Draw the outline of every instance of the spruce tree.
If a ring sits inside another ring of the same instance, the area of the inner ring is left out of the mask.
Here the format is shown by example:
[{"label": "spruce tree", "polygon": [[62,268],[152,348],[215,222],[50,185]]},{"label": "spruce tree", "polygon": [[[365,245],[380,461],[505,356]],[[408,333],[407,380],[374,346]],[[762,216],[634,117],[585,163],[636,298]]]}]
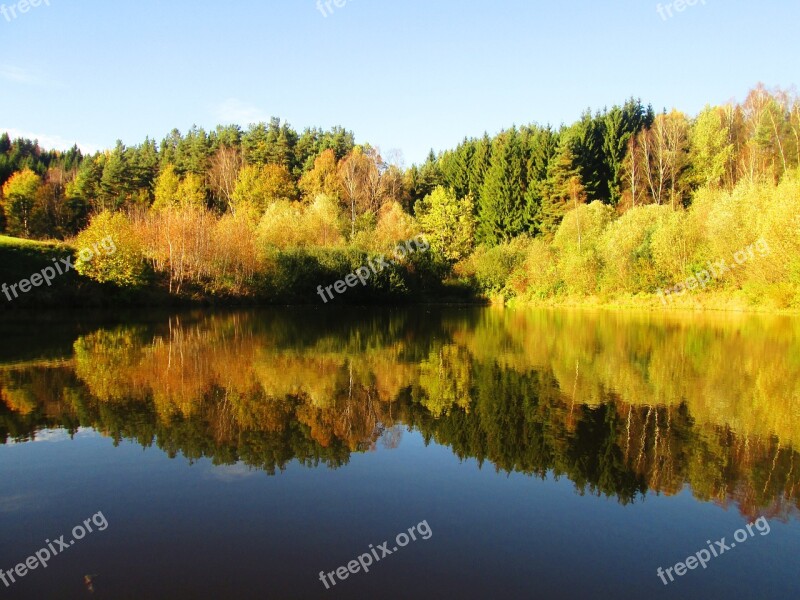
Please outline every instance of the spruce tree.
[{"label": "spruce tree", "polygon": [[505,242],[525,231],[525,202],[526,180],[524,159],[516,128],[501,134],[496,138],[489,169],[486,174],[481,193],[478,228],[480,241],[492,245]]},{"label": "spruce tree", "polygon": [[535,225],[537,233],[547,237],[553,236],[564,216],[570,208],[571,195],[575,182],[580,182],[580,170],[576,163],[575,156],[569,142],[560,144],[556,157],[549,163],[547,178],[541,185],[541,207],[537,216]]},{"label": "spruce tree", "polygon": [[528,129],[528,134],[525,138],[527,185],[525,196],[525,214],[526,230],[534,235],[538,234],[537,224],[542,206],[542,202],[546,189],[547,174],[549,165],[554,159],[558,150],[558,136],[549,126],[545,128],[535,126]]},{"label": "spruce tree", "polygon": [[442,157],[440,162],[444,180],[447,187],[453,189],[459,199],[469,195],[470,191],[470,179],[472,166],[472,162],[475,151],[475,147],[474,142],[466,139],[453,151],[446,152]]},{"label": "spruce tree", "polygon": [[474,142],[474,150],[470,168],[469,183],[469,192],[476,201],[476,210],[480,201],[485,175],[490,165],[492,152],[492,141],[485,132],[481,139]]},{"label": "spruce tree", "polygon": [[132,190],[132,175],[128,161],[129,154],[122,142],[118,139],[115,149],[109,153],[104,163],[100,186],[103,204],[103,208],[118,209],[123,207]]},{"label": "spruce tree", "polygon": [[574,155],[574,163],[578,167],[580,176],[590,201],[597,200],[608,202],[609,198],[608,184],[610,177],[609,169],[606,163],[603,150],[604,134],[604,124],[601,116],[593,117],[588,110],[582,115],[581,120],[570,128],[568,135],[571,141],[571,149]]},{"label": "spruce tree", "polygon": [[622,197],[624,164],[631,138],[636,135],[645,127],[649,127],[653,120],[652,108],[648,112],[639,100],[635,100],[631,98],[621,107],[615,106],[603,116],[604,126],[603,151],[608,179],[606,186],[609,192],[608,199],[611,205],[616,206]]}]

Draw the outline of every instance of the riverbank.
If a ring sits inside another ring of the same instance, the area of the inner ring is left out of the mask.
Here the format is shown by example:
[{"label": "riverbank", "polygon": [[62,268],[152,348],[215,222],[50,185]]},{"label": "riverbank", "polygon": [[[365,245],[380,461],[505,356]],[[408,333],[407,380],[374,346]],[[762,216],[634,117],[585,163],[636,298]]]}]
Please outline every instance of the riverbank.
[{"label": "riverbank", "polygon": [[[0,294],[0,306],[11,309],[160,306],[167,307],[287,305],[311,305],[330,306],[343,305],[462,304],[629,310],[670,311],[714,311],[780,314],[800,314],[800,309],[781,306],[782,299],[756,298],[740,290],[705,292],[688,292],[668,296],[645,293],[578,296],[557,295],[542,299],[523,295],[510,298],[497,294],[483,294],[477,281],[448,279],[444,272],[424,262],[397,263],[364,286],[358,285],[324,303],[318,293],[318,287],[346,278],[369,257],[355,251],[310,250],[279,253],[270,272],[256,277],[239,293],[192,283],[170,290],[170,282],[166,277],[151,273],[145,284],[137,287],[122,287],[112,283],[100,283],[69,268],[46,285],[30,286],[25,294],[7,287]],[[34,275],[53,265],[76,259],[77,249],[68,244],[59,242],[40,242],[0,236],[0,285],[10,286],[32,280]]]},{"label": "riverbank", "polygon": [[[267,268],[234,285],[221,285],[222,277],[196,281],[171,281],[168,274],[147,269],[141,283],[127,286],[111,282],[98,282],[74,269],[79,253],[76,247],[60,242],[39,242],[0,236],[0,287],[0,307],[10,309],[63,308],[138,306],[189,307],[198,306],[317,305],[321,306],[431,304],[486,304],[469,285],[446,279],[441,266],[422,253],[405,261],[391,261],[382,269],[375,268],[362,286],[354,273],[362,273],[377,260],[368,253],[355,249],[308,249],[271,252],[266,260]],[[52,279],[41,277],[41,272],[65,265]],[[319,295],[327,287],[336,290],[335,297]]]},{"label": "riverbank", "polygon": [[800,309],[780,307],[772,303],[756,304],[741,291],[689,294],[666,299],[657,294],[636,294],[605,296],[562,296],[545,299],[528,299],[514,298],[506,300],[498,296],[490,298],[492,304],[514,307],[575,308],[620,310],[675,311],[689,311],[702,312],[706,311],[799,315]]}]

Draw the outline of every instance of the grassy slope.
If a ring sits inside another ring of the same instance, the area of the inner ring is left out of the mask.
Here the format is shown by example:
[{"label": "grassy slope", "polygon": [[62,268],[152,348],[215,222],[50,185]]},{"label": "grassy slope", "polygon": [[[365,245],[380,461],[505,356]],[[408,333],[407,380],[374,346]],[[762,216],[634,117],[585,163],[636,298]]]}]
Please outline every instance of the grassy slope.
[{"label": "grassy slope", "polygon": [[4,282],[9,284],[18,282],[23,279],[29,278],[32,274],[51,264],[53,258],[61,258],[73,253],[72,249],[66,245],[47,242],[40,242],[9,237],[0,235],[0,283]]},{"label": "grassy slope", "polygon": [[[109,290],[71,270],[55,278],[49,287],[44,284],[25,293],[19,293],[16,299],[10,290],[11,301],[0,291],[0,311],[15,308],[27,308],[47,306],[64,307],[100,304]],[[4,283],[10,286],[41,272],[45,267],[53,266],[53,259],[57,260],[75,255],[74,249],[67,244],[55,242],[41,242],[9,237],[0,235],[0,286]]]}]

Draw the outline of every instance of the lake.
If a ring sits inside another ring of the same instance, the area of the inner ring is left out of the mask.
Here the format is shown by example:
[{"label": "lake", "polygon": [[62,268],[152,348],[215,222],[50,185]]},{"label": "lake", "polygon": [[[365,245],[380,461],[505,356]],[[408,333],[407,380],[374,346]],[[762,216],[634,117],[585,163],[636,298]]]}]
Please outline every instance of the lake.
[{"label": "lake", "polygon": [[114,314],[50,313],[4,315],[0,321],[0,532],[0,594],[6,598],[211,599],[401,598],[528,599],[724,598],[785,599],[800,596],[796,562],[800,552],[800,317],[749,315],[424,307],[420,308],[324,310],[314,308]]}]

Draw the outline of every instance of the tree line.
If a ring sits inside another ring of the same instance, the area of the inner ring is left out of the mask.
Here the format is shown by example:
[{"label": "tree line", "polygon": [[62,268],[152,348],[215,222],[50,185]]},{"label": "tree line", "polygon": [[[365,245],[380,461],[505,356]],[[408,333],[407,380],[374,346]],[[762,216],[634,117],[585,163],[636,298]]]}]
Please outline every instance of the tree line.
[{"label": "tree line", "polygon": [[[0,137],[0,183],[2,187],[2,226],[8,234],[21,237],[70,239],[87,228],[96,215],[120,215],[124,222],[106,216],[104,222],[127,230],[132,258],[172,281],[185,278],[218,290],[225,282],[210,283],[201,263],[230,274],[239,290],[272,267],[281,252],[310,248],[380,250],[420,230],[432,238],[438,273],[469,279],[484,292],[532,294],[513,285],[519,278],[486,283],[477,275],[485,256],[506,266],[519,266],[521,254],[541,262],[564,253],[564,244],[557,241],[569,214],[575,213],[578,256],[574,261],[598,272],[615,258],[585,241],[581,215],[589,205],[600,204],[609,224],[627,216],[627,222],[647,222],[641,210],[654,205],[677,215],[687,215],[698,198],[716,197],[716,205],[752,186],[776,187],[800,168],[800,100],[788,92],[759,85],[742,102],[707,107],[693,118],[677,110],[657,112],[636,99],[596,112],[586,111],[575,123],[558,127],[530,124],[470,139],[408,168],[367,143],[357,144],[352,133],[340,127],[297,131],[277,118],[247,127],[221,126],[210,132],[194,127],[184,135],[175,130],[158,144],[154,140],[84,156],[75,148],[63,153],[42,150],[35,142]],[[631,258],[655,268],[650,232],[630,234],[641,241]],[[580,286],[562,279],[547,294],[564,290],[590,294],[603,288],[599,281]],[[641,289],[649,291],[681,276],[675,269]],[[701,235],[695,242],[696,255],[705,252]],[[541,241],[533,257],[529,241]],[[699,256],[680,261],[684,270]],[[208,233],[198,239],[197,227],[204,227]]]}]

